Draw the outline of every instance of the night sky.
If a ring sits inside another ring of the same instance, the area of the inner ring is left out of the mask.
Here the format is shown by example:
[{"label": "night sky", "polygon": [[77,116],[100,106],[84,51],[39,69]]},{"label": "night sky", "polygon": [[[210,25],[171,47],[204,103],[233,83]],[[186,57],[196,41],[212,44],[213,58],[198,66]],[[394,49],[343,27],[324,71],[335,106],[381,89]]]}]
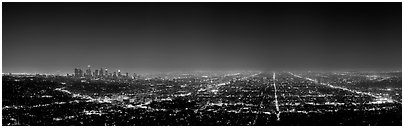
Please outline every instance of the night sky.
[{"label": "night sky", "polygon": [[401,70],[402,61],[401,44],[402,26],[401,2],[391,3],[3,3],[3,68],[3,72],[72,73],[74,68],[86,68],[88,64],[95,68],[108,68],[112,70],[120,69],[124,72],[139,72],[194,71],[205,70],[209,71],[228,70],[259,70],[266,71],[299,70],[348,71],[355,70]]}]

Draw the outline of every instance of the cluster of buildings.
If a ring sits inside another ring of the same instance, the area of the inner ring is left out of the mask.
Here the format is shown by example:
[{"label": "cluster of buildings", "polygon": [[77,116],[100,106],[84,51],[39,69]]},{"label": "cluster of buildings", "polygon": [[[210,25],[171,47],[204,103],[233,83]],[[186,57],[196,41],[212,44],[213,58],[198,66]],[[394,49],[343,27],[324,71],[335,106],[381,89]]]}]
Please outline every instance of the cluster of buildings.
[{"label": "cluster of buildings", "polygon": [[[130,78],[129,73],[122,74],[120,70],[119,70],[116,72],[108,72],[108,70],[107,68],[103,69],[104,68],[96,69],[92,72],[91,67],[89,64],[88,67],[85,71],[81,69],[77,68],[74,69],[74,73],[73,76],[77,78],[85,77],[86,78]],[[132,77],[132,78],[138,76],[134,73]]]}]

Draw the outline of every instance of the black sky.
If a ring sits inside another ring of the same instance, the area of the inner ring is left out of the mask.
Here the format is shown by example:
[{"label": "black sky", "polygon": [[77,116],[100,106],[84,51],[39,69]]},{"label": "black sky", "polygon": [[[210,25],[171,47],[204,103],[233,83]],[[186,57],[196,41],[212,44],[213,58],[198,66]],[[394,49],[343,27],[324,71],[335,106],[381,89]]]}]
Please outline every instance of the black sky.
[{"label": "black sky", "polygon": [[129,72],[148,71],[182,71],[205,70],[401,70],[402,61],[401,56],[401,28],[402,20],[401,3],[252,3],[7,3],[3,3],[3,72],[16,72],[71,73],[75,67],[85,68],[87,64],[97,68],[107,67],[113,70],[118,69]]}]

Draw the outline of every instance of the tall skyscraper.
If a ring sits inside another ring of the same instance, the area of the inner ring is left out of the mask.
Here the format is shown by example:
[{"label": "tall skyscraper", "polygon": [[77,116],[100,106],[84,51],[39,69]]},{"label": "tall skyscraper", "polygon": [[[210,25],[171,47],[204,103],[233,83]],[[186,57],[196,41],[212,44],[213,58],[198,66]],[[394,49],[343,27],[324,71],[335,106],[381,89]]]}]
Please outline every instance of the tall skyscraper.
[{"label": "tall skyscraper", "polygon": [[104,72],[102,67],[99,71],[99,76],[102,77],[104,76]]},{"label": "tall skyscraper", "polygon": [[121,73],[119,69],[118,72],[118,77],[121,77]]},{"label": "tall skyscraper", "polygon": [[83,76],[83,72],[82,69],[78,69],[78,76],[81,77]]},{"label": "tall skyscraper", "polygon": [[96,69],[94,72],[94,75],[92,76],[97,77],[99,76],[99,71]]},{"label": "tall skyscraper", "polygon": [[106,77],[110,77],[110,75],[108,73],[108,69],[106,67],[105,72]]},{"label": "tall skyscraper", "polygon": [[88,65],[88,69],[86,71],[86,77],[91,77],[92,73],[91,75],[91,67],[92,66]]},{"label": "tall skyscraper", "polygon": [[79,69],[75,68],[74,71],[74,75],[75,77],[79,77]]}]

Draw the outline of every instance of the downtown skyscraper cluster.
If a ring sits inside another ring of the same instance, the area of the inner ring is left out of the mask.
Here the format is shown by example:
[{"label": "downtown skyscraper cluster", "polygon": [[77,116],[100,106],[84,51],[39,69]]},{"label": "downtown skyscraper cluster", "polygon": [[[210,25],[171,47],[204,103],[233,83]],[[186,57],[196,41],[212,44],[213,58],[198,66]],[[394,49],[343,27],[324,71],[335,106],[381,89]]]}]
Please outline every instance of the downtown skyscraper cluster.
[{"label": "downtown skyscraper cluster", "polygon": [[[118,78],[116,79],[125,78],[130,78],[129,73],[122,74],[120,70],[119,70],[116,72],[108,72],[108,70],[107,68],[103,69],[104,68],[96,69],[92,72],[91,67],[89,64],[87,67],[88,67],[84,72],[83,70],[79,68],[75,68],[74,70],[74,74],[73,76],[77,78],[83,78],[81,77],[88,78]],[[136,76],[136,74],[134,74],[132,78]]]}]

